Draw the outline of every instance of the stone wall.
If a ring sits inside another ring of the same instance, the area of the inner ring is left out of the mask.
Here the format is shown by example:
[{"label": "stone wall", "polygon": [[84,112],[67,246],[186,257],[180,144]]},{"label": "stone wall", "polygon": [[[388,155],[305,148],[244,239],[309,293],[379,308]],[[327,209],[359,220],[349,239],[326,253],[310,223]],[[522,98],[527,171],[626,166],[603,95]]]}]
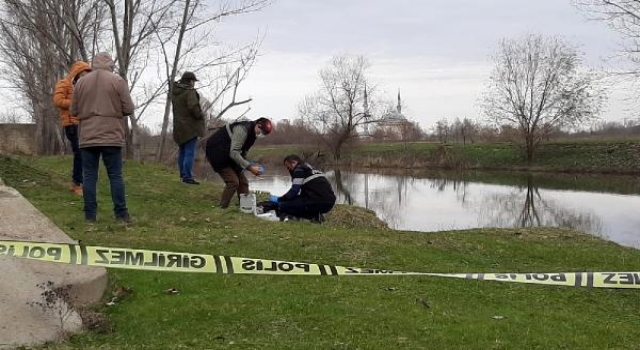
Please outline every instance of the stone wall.
[{"label": "stone wall", "polygon": [[35,154],[36,150],[35,140],[36,128],[36,124],[0,124],[0,153],[21,154],[25,154],[30,155]]}]

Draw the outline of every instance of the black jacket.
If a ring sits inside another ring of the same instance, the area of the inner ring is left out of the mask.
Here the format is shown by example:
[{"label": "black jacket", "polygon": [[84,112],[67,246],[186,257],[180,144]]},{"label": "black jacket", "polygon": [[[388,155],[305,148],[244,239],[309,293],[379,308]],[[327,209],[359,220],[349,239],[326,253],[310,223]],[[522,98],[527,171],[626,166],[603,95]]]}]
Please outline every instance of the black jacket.
[{"label": "black jacket", "polygon": [[290,172],[292,179],[292,188],[283,196],[278,200],[283,201],[291,200],[299,197],[307,201],[319,203],[335,204],[336,198],[330,183],[321,171],[316,170],[306,163],[300,163]]},{"label": "black jacket", "polygon": [[251,121],[243,121],[241,122],[237,122],[221,127],[207,140],[206,147],[206,156],[215,171],[218,172],[227,167],[231,167],[237,170],[241,170],[240,166],[234,162],[230,156],[231,144],[231,137],[229,133],[235,126],[240,125],[246,129],[247,133],[246,139],[241,149],[241,154],[244,159],[248,151],[256,141],[255,122]]}]

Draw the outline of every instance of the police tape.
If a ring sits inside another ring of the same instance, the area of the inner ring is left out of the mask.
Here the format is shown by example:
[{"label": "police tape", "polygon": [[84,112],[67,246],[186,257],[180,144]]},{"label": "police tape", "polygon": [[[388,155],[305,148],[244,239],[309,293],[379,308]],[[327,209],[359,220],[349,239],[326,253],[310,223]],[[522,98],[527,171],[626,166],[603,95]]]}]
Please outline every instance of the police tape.
[{"label": "police tape", "polygon": [[0,256],[4,256],[67,264],[143,270],[226,274],[321,276],[415,276],[437,277],[561,286],[603,288],[640,289],[640,272],[576,272],[554,273],[444,273],[410,272],[392,270],[349,267],[321,264],[236,257],[203,254],[180,253],[163,251],[93,246],[87,246],[79,244],[71,244],[0,240]]}]

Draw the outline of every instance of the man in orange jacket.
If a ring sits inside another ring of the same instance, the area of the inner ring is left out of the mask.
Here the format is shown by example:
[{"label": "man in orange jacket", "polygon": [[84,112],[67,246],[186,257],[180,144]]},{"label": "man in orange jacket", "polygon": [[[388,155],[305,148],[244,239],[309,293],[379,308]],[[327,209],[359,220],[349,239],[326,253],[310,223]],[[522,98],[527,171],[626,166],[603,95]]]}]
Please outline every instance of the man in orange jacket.
[{"label": "man in orange jacket", "polygon": [[70,109],[72,98],[74,85],[79,78],[91,71],[90,65],[83,61],[77,61],[72,66],[67,76],[63,79],[57,82],[54,93],[53,98],[54,105],[60,109],[60,120],[65,132],[67,138],[71,144],[74,156],[73,160],[72,181],[72,185],[71,189],[74,194],[81,196],[84,194],[82,188],[83,178],[81,156],[79,147],[78,126],[79,122],[78,117],[71,114]]}]

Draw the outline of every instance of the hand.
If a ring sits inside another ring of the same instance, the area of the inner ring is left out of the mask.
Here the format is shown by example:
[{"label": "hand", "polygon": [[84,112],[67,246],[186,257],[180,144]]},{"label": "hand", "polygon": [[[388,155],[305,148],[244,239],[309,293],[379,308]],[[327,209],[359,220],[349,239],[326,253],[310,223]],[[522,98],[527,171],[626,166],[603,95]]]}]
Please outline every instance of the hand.
[{"label": "hand", "polygon": [[252,165],[247,168],[253,175],[257,176],[261,175],[261,173],[259,165]]},{"label": "hand", "polygon": [[269,200],[274,203],[278,203],[278,199],[279,197],[274,195],[270,195],[270,196]]}]

